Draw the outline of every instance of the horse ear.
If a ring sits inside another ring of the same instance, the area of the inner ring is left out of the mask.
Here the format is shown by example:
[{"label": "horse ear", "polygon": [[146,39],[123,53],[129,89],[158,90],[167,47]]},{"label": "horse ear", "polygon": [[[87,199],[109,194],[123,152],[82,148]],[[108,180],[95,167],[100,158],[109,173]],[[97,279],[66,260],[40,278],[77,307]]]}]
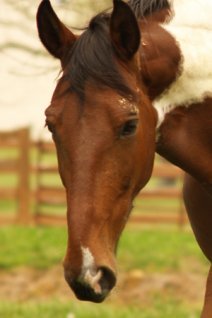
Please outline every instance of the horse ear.
[{"label": "horse ear", "polygon": [[137,51],[139,47],[140,43],[140,37],[141,39],[139,27],[135,16],[128,4],[127,4],[120,0],[113,0],[114,6],[110,22],[110,33],[113,45],[116,51],[120,57],[126,60],[130,60]]},{"label": "horse ear", "polygon": [[55,13],[51,5],[49,0],[43,0],[39,6],[37,13],[37,24],[39,36],[43,44],[46,48],[53,56],[57,58],[62,59],[67,49],[75,42],[76,38],[74,34],[61,22]]}]

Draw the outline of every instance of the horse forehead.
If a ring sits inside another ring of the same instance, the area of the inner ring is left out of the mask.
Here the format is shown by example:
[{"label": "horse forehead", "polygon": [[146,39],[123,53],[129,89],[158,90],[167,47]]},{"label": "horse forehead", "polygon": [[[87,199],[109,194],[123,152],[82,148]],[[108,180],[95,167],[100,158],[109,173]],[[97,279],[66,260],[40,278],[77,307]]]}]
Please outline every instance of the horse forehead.
[{"label": "horse forehead", "polygon": [[[106,122],[109,117],[115,120],[121,117],[127,116],[129,114],[138,114],[139,110],[138,103],[131,96],[127,97],[122,96],[115,90],[105,87],[99,87],[88,81],[85,86],[83,96],[78,95],[77,93],[70,89],[67,89],[67,83],[65,83],[65,86],[59,84],[54,94],[52,100],[50,107],[46,111],[47,118],[52,116],[57,118],[63,117],[64,125],[71,123],[74,127],[74,123],[78,124],[80,121],[93,123],[97,126]],[[99,121],[93,121],[97,118],[102,119]]]},{"label": "horse forehead", "polygon": [[[125,97],[124,95],[120,95],[116,90],[113,90],[109,88],[104,87],[104,88],[98,90],[95,86],[90,86],[87,93],[85,96],[85,106],[87,103],[87,106],[95,112],[97,110],[104,112],[111,113],[115,115],[115,118],[119,113],[123,113],[127,114],[134,113],[138,114],[139,110],[138,109],[138,102],[135,97],[134,97],[130,95]],[[138,95],[140,92],[136,87]]]}]

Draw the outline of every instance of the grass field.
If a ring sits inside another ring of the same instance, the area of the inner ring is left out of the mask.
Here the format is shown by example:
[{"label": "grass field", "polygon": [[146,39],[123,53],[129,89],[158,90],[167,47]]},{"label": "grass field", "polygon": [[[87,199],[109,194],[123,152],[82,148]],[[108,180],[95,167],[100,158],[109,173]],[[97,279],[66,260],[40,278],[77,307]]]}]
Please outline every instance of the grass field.
[{"label": "grass field", "polygon": [[142,308],[144,309],[128,306],[130,307],[110,305],[100,305],[80,304],[58,303],[55,301],[43,304],[39,303],[31,303],[19,305],[15,304],[11,305],[6,303],[0,305],[0,316],[6,318],[39,318],[37,317],[46,318],[94,318],[160,318],[194,318],[200,316],[199,310],[193,310],[191,314],[190,309],[182,306],[177,302],[171,299],[165,305],[162,299],[156,300],[154,308]]},{"label": "grass field", "polygon": [[[203,276],[207,273],[208,265],[194,240],[192,233],[188,230],[181,231],[175,227],[141,227],[130,225],[125,231],[121,239],[118,254],[118,266],[120,278],[124,275],[123,289],[129,288],[129,295],[120,297],[125,291],[120,288],[103,304],[97,305],[82,303],[67,295],[64,299],[51,294],[42,299],[34,295],[20,301],[20,295],[17,293],[17,299],[9,300],[4,297],[0,298],[0,318],[23,318],[28,317],[81,318],[109,317],[113,318],[169,318],[196,318],[200,316],[201,300],[190,301],[180,293],[179,286],[171,286],[167,285],[165,289],[160,289],[154,284],[149,287],[147,294],[136,300],[131,292],[130,285],[135,282],[129,281],[128,274],[138,271],[145,277],[144,283],[156,274],[160,276],[171,274],[187,277],[188,273],[192,272],[192,275]],[[44,276],[56,266],[60,267],[65,251],[67,237],[65,228],[23,227],[7,227],[0,230],[1,249],[0,254],[0,295],[5,282],[3,277],[8,274],[14,275],[15,270],[28,268],[41,272]],[[15,282],[22,282],[14,278],[11,288],[11,294],[16,288],[20,294],[22,290]],[[62,282],[64,277],[59,277]],[[56,277],[51,276],[53,281]]]}]

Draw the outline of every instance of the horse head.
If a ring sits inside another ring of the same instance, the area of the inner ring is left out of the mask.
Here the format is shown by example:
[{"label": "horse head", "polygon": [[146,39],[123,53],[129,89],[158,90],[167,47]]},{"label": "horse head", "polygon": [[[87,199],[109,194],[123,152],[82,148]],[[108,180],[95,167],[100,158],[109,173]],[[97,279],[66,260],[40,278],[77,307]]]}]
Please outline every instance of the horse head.
[{"label": "horse head", "polygon": [[79,36],[72,33],[59,19],[53,10],[49,1],[43,0],[38,10],[37,20],[40,39],[50,53],[61,61],[62,69],[62,75],[58,82],[50,104],[46,111],[46,122],[56,144],[60,176],[66,189],[67,201],[68,242],[64,266],[65,278],[79,299],[97,302],[102,302],[116,283],[116,273],[115,254],[120,235],[125,225],[132,207],[132,200],[149,179],[151,174],[155,149],[155,137],[156,115],[142,83],[140,61],[139,63],[140,31],[136,18],[128,5],[121,1],[114,1],[112,14],[101,13],[91,20],[87,29]]}]

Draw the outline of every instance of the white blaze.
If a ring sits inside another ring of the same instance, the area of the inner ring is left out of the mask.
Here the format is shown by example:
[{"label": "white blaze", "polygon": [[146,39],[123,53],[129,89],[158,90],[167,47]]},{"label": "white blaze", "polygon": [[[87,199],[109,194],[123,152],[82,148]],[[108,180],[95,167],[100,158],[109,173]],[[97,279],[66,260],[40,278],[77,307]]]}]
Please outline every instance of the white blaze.
[{"label": "white blaze", "polygon": [[102,289],[100,285],[100,280],[102,276],[102,271],[100,270],[97,272],[94,260],[94,258],[89,248],[81,247],[82,255],[82,264],[81,275],[81,279],[84,283],[88,285],[93,289],[96,294],[102,294]]},{"label": "white blaze", "polygon": [[93,256],[89,249],[90,248],[81,247],[82,253],[82,273],[86,271],[87,269],[91,269],[95,267],[94,257]]}]

